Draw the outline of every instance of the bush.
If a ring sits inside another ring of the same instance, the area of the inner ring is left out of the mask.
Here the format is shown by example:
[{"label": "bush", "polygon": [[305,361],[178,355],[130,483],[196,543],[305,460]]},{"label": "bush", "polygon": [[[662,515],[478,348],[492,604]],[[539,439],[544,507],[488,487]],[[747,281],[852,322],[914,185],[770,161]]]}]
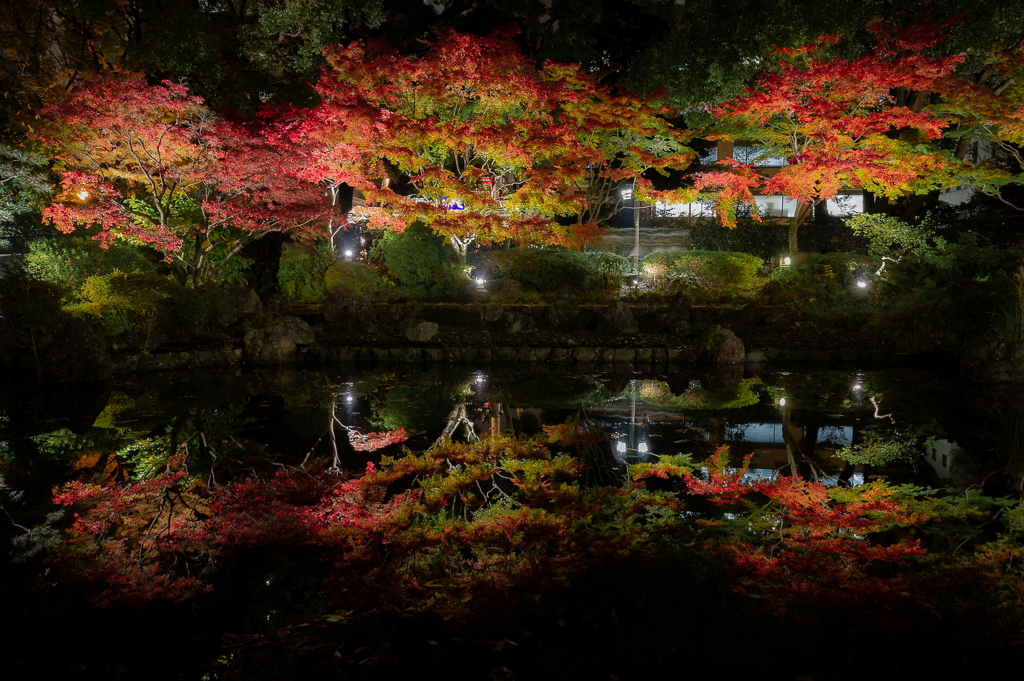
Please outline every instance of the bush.
[{"label": "bush", "polygon": [[329,271],[336,259],[329,246],[321,245],[312,246],[286,242],[283,246],[277,276],[278,288],[282,296],[289,301],[303,303],[322,301],[327,294],[326,279]]},{"label": "bush", "polygon": [[878,258],[848,253],[830,253],[826,254],[810,254],[808,261],[792,268],[778,268],[771,275],[773,281],[778,282],[779,291],[793,300],[795,304],[803,308],[815,325],[845,328],[858,328],[865,324],[877,311],[874,289],[861,289],[856,285],[859,280],[871,281],[874,288],[873,275],[879,264]]},{"label": "bush", "polygon": [[413,222],[402,233],[387,231],[376,240],[371,251],[371,257],[381,259],[388,271],[401,285],[416,288],[429,288],[435,284],[435,275],[438,267],[446,255],[450,256],[453,252],[451,248],[446,246],[444,238],[436,234],[427,226],[420,222]]},{"label": "bush", "polygon": [[[689,242],[691,248],[697,250],[743,252],[762,258],[766,263],[773,264],[778,254],[789,251],[788,238],[789,225],[785,222],[756,221],[748,217],[739,217],[735,229],[724,228],[716,219],[696,219],[689,228]],[[799,239],[800,251],[825,253],[838,252],[867,253],[868,240],[856,234],[837,217],[817,222],[808,222],[800,226]],[[657,218],[655,224],[659,226],[677,226],[681,229],[686,229],[690,221],[680,218]]]},{"label": "bush", "polygon": [[763,259],[743,253],[720,251],[656,251],[643,259],[641,266],[645,274],[655,279],[660,287],[674,283],[697,287],[704,290],[708,295],[718,297],[734,297],[753,296],[757,289],[757,277],[763,265]]},{"label": "bush", "polygon": [[157,270],[136,247],[117,241],[104,250],[98,241],[79,236],[62,236],[30,242],[28,253],[24,257],[24,266],[27,275],[34,279],[51,283],[63,288],[69,297],[76,297],[89,277],[108,275],[118,271],[127,274],[154,274]]},{"label": "bush", "polygon": [[81,302],[67,307],[71,313],[85,317],[101,335],[116,335],[144,323],[155,323],[160,306],[168,301],[181,295],[182,287],[167,277],[151,274],[133,274],[115,273],[106,275],[91,277],[83,285],[80,296]]},{"label": "bush", "polygon": [[358,294],[374,290],[380,285],[380,277],[374,268],[362,262],[340,260],[331,265],[324,275],[324,285],[327,292],[336,287],[344,288]]},{"label": "bush", "polygon": [[561,292],[583,293],[593,289],[595,282],[587,262],[580,254],[548,249],[530,248],[522,250],[492,251],[486,255],[492,267],[491,278],[514,279],[521,284],[524,291],[545,294]]},{"label": "bush", "polygon": [[473,296],[476,290],[475,282],[466,275],[465,267],[456,262],[448,261],[443,261],[436,266],[433,273],[435,282],[430,291],[432,298],[447,302],[468,302]]},{"label": "bush", "polygon": [[575,254],[589,271],[591,280],[598,291],[618,291],[630,278],[634,273],[631,259],[610,252],[596,251],[589,251]]}]

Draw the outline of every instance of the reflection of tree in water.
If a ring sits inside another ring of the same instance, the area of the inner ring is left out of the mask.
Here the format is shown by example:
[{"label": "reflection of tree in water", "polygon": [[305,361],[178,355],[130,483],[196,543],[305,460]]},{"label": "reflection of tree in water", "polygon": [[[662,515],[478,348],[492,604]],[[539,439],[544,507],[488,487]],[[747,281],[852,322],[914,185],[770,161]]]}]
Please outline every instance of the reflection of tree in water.
[{"label": "reflection of tree in water", "polygon": [[245,465],[248,460],[255,456],[265,458],[263,446],[248,440],[242,434],[252,420],[245,414],[246,404],[238,404],[219,408],[201,407],[182,412],[172,423],[167,434],[167,446],[166,471],[171,473],[171,454],[180,451],[184,456],[180,465],[185,473],[191,475],[190,468],[208,470],[209,484],[216,484],[217,469],[232,470]]},{"label": "reflection of tree in water", "polygon": [[444,427],[453,408],[453,400],[460,398],[464,399],[467,393],[467,386],[470,382],[468,375],[447,375],[443,378],[439,376],[424,375],[415,379],[406,378],[397,384],[394,377],[387,377],[366,393],[371,405],[371,414],[367,420],[373,427],[385,430],[403,428],[407,431],[434,432]]},{"label": "reflection of tree in water", "polygon": [[675,395],[666,382],[654,380],[643,380],[639,387],[639,396],[648,404],[658,406],[666,406],[698,410],[734,409],[754,405],[759,402],[759,396],[755,390],[761,384],[758,378],[742,379],[735,382],[729,380],[721,382],[711,377],[705,377],[701,380],[691,380],[685,391]]},{"label": "reflection of tree in water", "polygon": [[372,452],[383,448],[389,445],[403,442],[408,439],[404,429],[400,427],[394,430],[381,433],[361,433],[354,427],[344,423],[337,415],[337,409],[338,401],[343,398],[343,394],[333,394],[330,403],[326,426],[303,460],[300,466],[304,468],[322,440],[326,435],[331,446],[332,460],[329,470],[337,475],[341,470],[336,427],[345,430],[349,444],[354,451]]},{"label": "reflection of tree in water", "polygon": [[475,432],[473,422],[469,417],[465,398],[464,396],[456,404],[449,415],[445,426],[441,434],[434,443],[435,446],[439,445],[446,441],[453,441],[454,435],[460,427],[463,429],[463,439],[469,443],[476,443],[479,439]]}]

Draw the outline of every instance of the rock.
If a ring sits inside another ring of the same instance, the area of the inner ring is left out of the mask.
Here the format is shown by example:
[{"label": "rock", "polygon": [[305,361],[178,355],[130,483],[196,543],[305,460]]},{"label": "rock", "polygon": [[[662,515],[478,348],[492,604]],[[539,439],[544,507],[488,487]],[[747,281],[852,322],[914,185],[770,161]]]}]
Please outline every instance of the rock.
[{"label": "rock", "polygon": [[293,361],[297,352],[297,347],[288,332],[280,329],[268,332],[253,329],[247,332],[244,338],[244,345],[246,360],[252,364],[279,364]]},{"label": "rock", "polygon": [[299,317],[283,317],[271,328],[250,330],[244,337],[244,349],[246,361],[252,364],[282,364],[294,361],[297,356],[299,346],[311,345],[315,340],[315,336],[307,323]]},{"label": "rock", "polygon": [[580,315],[580,310],[575,295],[567,294],[562,296],[548,307],[547,314],[547,321],[550,326],[556,328],[570,328]]},{"label": "rock", "polygon": [[746,354],[742,342],[731,330],[716,324],[709,327],[703,334],[701,343],[706,355],[706,361],[710,364],[730,364],[743,362]]},{"label": "rock", "polygon": [[504,308],[500,305],[483,305],[480,311],[483,325],[491,324],[504,318]]},{"label": "rock", "polygon": [[248,321],[252,322],[259,318],[263,312],[263,307],[258,294],[253,290],[237,284],[226,289],[227,298],[225,309],[220,318],[221,324],[228,326],[240,322]]},{"label": "rock", "polygon": [[292,315],[292,310],[288,302],[278,294],[272,294],[267,299],[264,307],[265,313],[269,316]]},{"label": "rock", "polygon": [[503,323],[505,331],[510,334],[514,334],[532,332],[535,327],[533,318],[530,315],[516,312],[506,312],[503,317]]},{"label": "rock", "polygon": [[678,292],[673,297],[666,308],[666,312],[674,319],[689,319],[692,307],[692,302],[690,297],[684,292]]},{"label": "rock", "polygon": [[976,339],[968,345],[961,358],[961,375],[966,378],[983,383],[1024,383],[1024,341],[1003,341],[991,339]]},{"label": "rock", "polygon": [[114,365],[104,346],[87,322],[73,316],[54,337],[48,349],[41,359],[44,375],[61,380],[104,380],[111,377]]},{"label": "rock", "polygon": [[694,330],[689,321],[689,320],[682,319],[676,321],[672,326],[666,329],[666,331],[679,338],[685,338],[694,334]]},{"label": "rock", "polygon": [[636,321],[628,307],[620,301],[610,305],[601,312],[601,316],[604,328],[618,334],[631,334],[637,332],[637,325]]},{"label": "rock", "polygon": [[521,285],[518,281],[511,279],[500,279],[492,282],[490,289],[492,292],[492,297],[497,300],[504,301],[514,301],[519,299],[522,293],[521,289]]},{"label": "rock", "polygon": [[632,348],[619,348],[615,350],[613,361],[623,363],[636,361],[636,351]]},{"label": "rock", "polygon": [[573,349],[573,358],[578,362],[588,363],[593,361],[597,358],[597,354],[593,348],[582,347]]},{"label": "rock", "polygon": [[364,298],[356,295],[347,289],[336,287],[330,291],[326,300],[322,306],[321,312],[327,322],[343,333],[364,333],[376,331],[377,316],[373,305]]},{"label": "rock", "polygon": [[709,328],[713,325],[713,321],[707,309],[701,309],[695,311],[691,314],[689,328],[689,335],[703,334]]},{"label": "rock", "polygon": [[406,338],[410,341],[420,343],[429,341],[438,334],[439,327],[437,323],[425,321],[419,321],[406,327],[403,332]]},{"label": "rock", "polygon": [[282,318],[279,322],[279,328],[290,331],[293,342],[298,346],[312,345],[315,341],[315,335],[309,324],[299,317],[291,316]]}]

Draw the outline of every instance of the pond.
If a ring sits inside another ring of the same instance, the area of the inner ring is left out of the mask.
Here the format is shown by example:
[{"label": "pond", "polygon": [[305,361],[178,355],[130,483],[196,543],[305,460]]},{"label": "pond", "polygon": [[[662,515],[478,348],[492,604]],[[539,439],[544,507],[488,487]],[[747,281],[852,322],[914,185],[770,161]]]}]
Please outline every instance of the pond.
[{"label": "pond", "polygon": [[[388,676],[428,660],[471,678],[548,678],[540,670],[560,665],[560,678],[635,677],[660,673],[683,660],[687,638],[713,631],[736,638],[744,627],[786,626],[806,634],[804,646],[822,645],[816,622],[844,622],[842,636],[859,643],[866,632],[848,619],[857,612],[876,630],[927,641],[927,626],[978,627],[977,612],[960,602],[959,568],[914,567],[928,576],[906,583],[900,567],[955,554],[955,545],[1018,552],[994,527],[1013,513],[1022,478],[1020,393],[969,385],[948,372],[911,369],[879,371],[731,367],[709,374],[696,367],[674,366],[666,373],[577,373],[568,367],[485,364],[415,371],[368,370],[349,365],[296,369],[151,374],[101,387],[73,384],[5,384],[0,403],[0,438],[5,508],[15,526],[14,561],[6,565],[5,596],[26,613],[23,637],[40,636],[54,616],[82,627],[74,642],[47,663],[55,668],[152,673],[154,637],[187,648],[156,675],[171,678],[289,678],[302,672]],[[773,531],[802,559],[854,549],[833,581],[803,582],[798,570],[830,572],[826,563],[750,563],[779,558],[763,537]],[[608,651],[618,627],[643,624],[658,658],[638,662]],[[757,652],[736,667],[746,673],[808,673],[845,678],[825,664],[788,662]],[[966,669],[1010,667],[1020,636],[1004,632],[986,662],[962,660]],[[1013,609],[983,625],[989,634],[1021,621]],[[960,619],[952,621],[933,585],[944,583]],[[989,598],[1015,591],[1002,571]],[[891,614],[903,607],[921,611],[912,624]],[[14,656],[17,668],[37,669],[38,659]],[[122,646],[114,657],[99,652],[106,640]],[[901,647],[899,670],[916,668]],[[854,520],[822,519],[821,508]]]}]

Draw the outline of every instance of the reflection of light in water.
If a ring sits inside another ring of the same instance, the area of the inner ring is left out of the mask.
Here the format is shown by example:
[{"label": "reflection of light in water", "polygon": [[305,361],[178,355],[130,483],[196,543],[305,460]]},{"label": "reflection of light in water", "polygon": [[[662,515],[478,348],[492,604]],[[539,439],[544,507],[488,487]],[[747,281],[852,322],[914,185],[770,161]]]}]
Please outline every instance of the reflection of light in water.
[{"label": "reflection of light in water", "polygon": [[858,384],[854,384],[853,387],[854,390],[860,390],[862,387],[859,383]]},{"label": "reflection of light in water", "polygon": [[643,453],[644,453],[648,452],[648,448],[647,443],[643,442],[642,442],[638,444],[638,449],[637,447],[638,452]]},{"label": "reflection of light in water", "polygon": [[[741,482],[751,485],[760,480],[772,480],[778,472],[774,469],[768,468],[749,468],[741,479]],[[849,479],[848,485],[854,487],[860,486],[864,484],[864,476],[862,472],[854,472]],[[826,475],[821,477],[822,484],[826,487],[835,487],[838,483],[838,476],[832,476]],[[739,469],[733,468],[726,468],[723,472],[727,475],[736,473]],[[707,480],[707,468],[703,466],[700,470],[703,478]]]},{"label": "reflection of light in water", "polygon": [[475,383],[479,384],[483,383],[485,380],[485,378],[483,374],[478,374],[475,379]]},{"label": "reflection of light in water", "polygon": [[352,402],[353,398],[351,395],[346,395],[346,402]]},{"label": "reflection of light in water", "polygon": [[625,442],[618,442],[616,446],[616,450],[621,453],[627,452],[626,451],[627,447]]},{"label": "reflection of light in water", "polygon": [[780,398],[779,401],[779,405],[781,406],[785,406],[786,402],[786,399],[784,398]]}]

